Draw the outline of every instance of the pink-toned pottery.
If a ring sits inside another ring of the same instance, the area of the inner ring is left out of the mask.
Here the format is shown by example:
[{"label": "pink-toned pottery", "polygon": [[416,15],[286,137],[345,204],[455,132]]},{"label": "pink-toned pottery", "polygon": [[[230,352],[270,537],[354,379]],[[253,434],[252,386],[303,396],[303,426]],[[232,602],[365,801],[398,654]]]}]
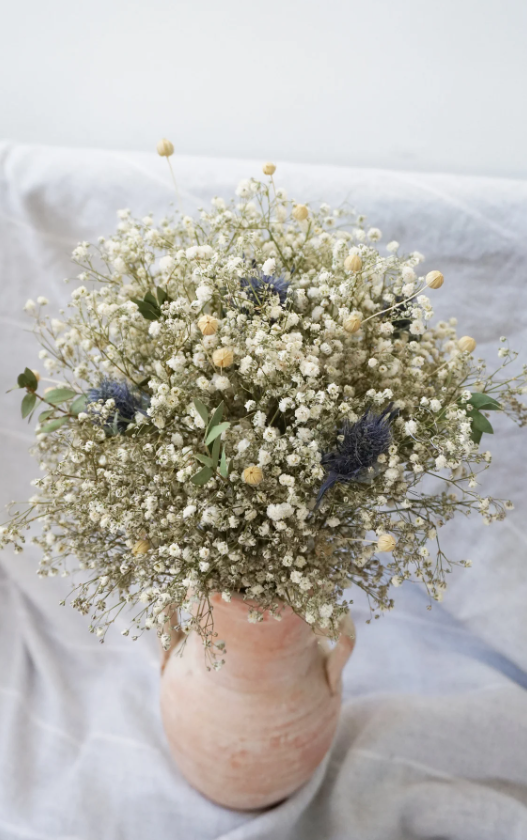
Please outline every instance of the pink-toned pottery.
[{"label": "pink-toned pottery", "polygon": [[216,638],[226,643],[225,665],[218,671],[208,670],[201,639],[192,633],[180,657],[177,643],[163,663],[161,686],[161,707],[163,723],[172,753],[182,773],[193,786],[213,801],[230,808],[247,810],[263,808],[283,800],[307,782],[330,748],[338,720],[341,702],[341,672],[354,647],[354,627],[350,618],[344,619],[340,639],[333,648],[289,608],[284,607],[280,622],[267,612],[260,623],[248,623],[248,605],[238,596],[228,603],[215,594],[212,598]]}]

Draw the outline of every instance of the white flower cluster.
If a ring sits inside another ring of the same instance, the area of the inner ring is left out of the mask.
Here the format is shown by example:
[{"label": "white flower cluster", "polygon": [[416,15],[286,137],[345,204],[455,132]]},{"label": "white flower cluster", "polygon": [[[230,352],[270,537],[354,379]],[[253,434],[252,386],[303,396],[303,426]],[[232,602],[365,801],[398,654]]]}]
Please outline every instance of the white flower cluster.
[{"label": "white flower cluster", "polygon": [[[211,593],[241,594],[251,602],[251,621],[286,602],[309,622],[334,635],[349,604],[343,591],[353,585],[366,591],[375,614],[393,607],[390,589],[413,577],[423,582],[433,599],[442,599],[451,565],[440,548],[438,532],[457,510],[477,510],[485,524],[504,517],[505,504],[477,494],[478,473],[489,466],[491,453],[480,451],[479,440],[489,424],[486,411],[503,409],[525,423],[525,410],[517,397],[525,391],[525,377],[499,379],[471,356],[475,343],[469,336],[457,339],[455,318],[432,325],[431,297],[444,281],[438,270],[419,276],[422,254],[399,255],[398,242],[380,252],[381,231],[324,204],[316,209],[289,200],[284,190],[250,179],[239,185],[236,204],[217,199],[196,218],[138,219],[121,210],[117,233],[96,247],[82,242],[72,255],[82,269],[68,311],[49,321],[41,314],[46,298],[26,304],[42,343],[43,367],[62,383],[62,392],[40,393],[30,370],[19,379],[28,411],[41,407],[34,452],[42,467],[37,496],[1,530],[0,544],[11,541],[21,551],[27,521],[40,517],[41,576],[54,576],[74,556],[85,573],[74,593],[73,606],[92,617],[91,629],[101,637],[124,605],[136,606],[132,634],[154,626],[165,645],[171,643],[166,614],[175,608],[191,610],[187,622],[210,640],[211,624],[204,621]],[[417,487],[424,477],[441,475],[440,488],[425,494]],[[507,349],[502,367],[515,355]]]}]

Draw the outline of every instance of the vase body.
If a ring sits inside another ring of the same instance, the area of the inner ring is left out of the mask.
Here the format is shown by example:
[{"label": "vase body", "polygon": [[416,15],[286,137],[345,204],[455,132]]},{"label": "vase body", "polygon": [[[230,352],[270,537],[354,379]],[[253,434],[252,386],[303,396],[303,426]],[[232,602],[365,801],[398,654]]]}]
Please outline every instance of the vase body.
[{"label": "vase body", "polygon": [[161,684],[161,713],[170,749],[182,773],[191,784],[210,799],[224,806],[237,809],[259,809],[281,801],[307,782],[330,748],[337,724],[341,701],[340,672],[353,647],[353,627],[349,624],[336,647],[329,651],[327,643],[288,607],[284,607],[281,622],[266,611],[261,622],[248,623],[248,605],[237,597],[228,603],[215,594],[212,599],[216,637],[226,643],[225,665],[218,671],[208,670],[202,643],[197,633],[190,635],[182,656],[174,649],[165,664]]}]

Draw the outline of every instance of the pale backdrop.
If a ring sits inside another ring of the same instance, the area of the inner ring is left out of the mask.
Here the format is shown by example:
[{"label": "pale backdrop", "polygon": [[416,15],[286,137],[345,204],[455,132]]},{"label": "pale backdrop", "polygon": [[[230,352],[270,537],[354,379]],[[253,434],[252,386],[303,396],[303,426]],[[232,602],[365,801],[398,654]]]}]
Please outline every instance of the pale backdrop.
[{"label": "pale backdrop", "polygon": [[0,59],[0,136],[9,140],[67,146],[149,151],[159,136],[168,135],[182,154],[254,158],[525,178],[527,174],[527,118],[525,106],[527,3],[523,0],[271,0],[82,0],[20,0],[16,3],[1,0]]}]

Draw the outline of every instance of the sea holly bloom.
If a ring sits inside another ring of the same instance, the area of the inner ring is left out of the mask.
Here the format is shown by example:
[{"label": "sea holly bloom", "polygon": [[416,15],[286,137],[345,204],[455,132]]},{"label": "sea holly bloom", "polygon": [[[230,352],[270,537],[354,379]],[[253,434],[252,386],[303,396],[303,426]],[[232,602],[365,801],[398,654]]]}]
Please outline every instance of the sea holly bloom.
[{"label": "sea holly bloom", "polygon": [[358,421],[352,423],[346,420],[339,433],[337,446],[335,450],[323,455],[321,462],[328,472],[327,477],[319,491],[317,498],[317,506],[321,503],[323,496],[335,483],[340,482],[344,483],[363,478],[368,471],[376,466],[379,456],[385,454],[388,450],[392,441],[391,422],[399,412],[390,404],[381,414],[374,414],[371,410],[367,410]]},{"label": "sea holly bloom", "polygon": [[146,417],[146,410],[150,404],[149,396],[132,391],[126,382],[103,378],[98,386],[90,389],[87,394],[87,404],[112,400],[115,405],[115,411],[111,412],[105,424],[108,429],[114,428],[121,433],[125,431],[129,423],[133,421],[138,412]]}]

